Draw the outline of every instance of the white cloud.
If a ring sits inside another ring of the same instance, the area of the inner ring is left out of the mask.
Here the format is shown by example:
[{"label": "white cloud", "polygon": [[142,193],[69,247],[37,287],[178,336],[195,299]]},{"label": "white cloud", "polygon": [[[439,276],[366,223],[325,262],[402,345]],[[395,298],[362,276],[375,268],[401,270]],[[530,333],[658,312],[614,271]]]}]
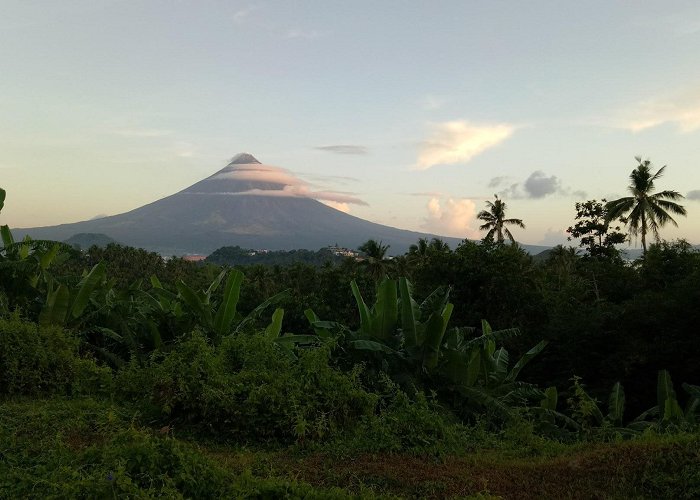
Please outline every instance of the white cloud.
[{"label": "white cloud", "polygon": [[427,208],[428,214],[422,226],[426,230],[434,234],[464,238],[478,238],[478,232],[474,227],[476,220],[476,205],[471,199],[458,199],[450,198],[442,199],[434,197],[428,201]]},{"label": "white cloud", "polygon": [[350,213],[350,208],[348,204],[349,203],[343,203],[327,200],[323,200],[322,202],[327,205],[337,210],[341,211],[345,213]]},{"label": "white cloud", "polygon": [[621,126],[634,132],[638,132],[665,124],[672,124],[678,127],[679,132],[689,133],[700,129],[700,87],[692,90],[671,95],[647,100],[636,104],[620,113],[621,117],[618,121]]},{"label": "white cloud", "polygon": [[423,143],[417,162],[417,169],[427,169],[436,165],[445,164],[465,163],[488,149],[496,146],[511,136],[515,129],[513,125],[506,124],[484,125],[478,125],[462,120],[440,123],[431,125],[431,137]]}]

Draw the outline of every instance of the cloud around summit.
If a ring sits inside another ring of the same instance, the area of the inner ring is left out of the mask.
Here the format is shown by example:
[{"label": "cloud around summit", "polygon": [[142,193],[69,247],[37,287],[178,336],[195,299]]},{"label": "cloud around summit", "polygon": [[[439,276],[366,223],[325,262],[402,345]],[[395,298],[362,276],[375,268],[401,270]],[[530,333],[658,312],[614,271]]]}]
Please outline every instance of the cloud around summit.
[{"label": "cloud around summit", "polygon": [[265,184],[276,185],[280,188],[256,188],[238,192],[229,192],[211,193],[221,195],[234,195],[238,196],[249,195],[280,197],[293,197],[308,198],[340,204],[336,206],[326,203],[335,208],[347,211],[347,204],[353,204],[367,206],[368,204],[351,192],[321,189],[315,190],[318,186],[312,184],[302,179],[287,169],[263,164],[242,164],[233,169],[215,174],[212,179],[229,179],[241,181],[259,182]]}]

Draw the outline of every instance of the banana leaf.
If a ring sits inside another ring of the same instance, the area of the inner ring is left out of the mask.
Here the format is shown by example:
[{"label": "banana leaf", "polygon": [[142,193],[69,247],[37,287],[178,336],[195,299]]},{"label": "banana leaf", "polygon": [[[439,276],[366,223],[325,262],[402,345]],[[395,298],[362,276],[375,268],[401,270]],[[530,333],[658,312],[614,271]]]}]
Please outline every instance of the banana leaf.
[{"label": "banana leaf", "polygon": [[0,235],[2,238],[3,245],[6,250],[14,244],[14,239],[10,230],[7,225],[2,225],[0,228]]},{"label": "banana leaf", "polygon": [[377,288],[377,298],[375,304],[370,312],[372,326],[370,335],[375,338],[385,342],[391,338],[395,331],[398,318],[397,301],[397,289],[396,282],[385,277]]},{"label": "banana leaf", "polygon": [[51,324],[62,325],[65,323],[67,313],[69,309],[70,299],[70,291],[66,286],[61,284],[56,289],[49,291],[47,299],[40,313],[39,319],[39,323],[45,325]]},{"label": "banana leaf", "polygon": [[[240,290],[243,279],[243,273],[237,270],[232,270],[227,278],[224,291],[223,300],[216,313],[213,326],[214,332],[219,336],[226,335],[231,329],[237,310],[237,305],[240,295]],[[220,281],[223,276],[223,271],[215,281]]]},{"label": "banana leaf", "polygon": [[278,308],[273,312],[271,323],[266,327],[265,332],[266,337],[274,339],[280,336],[281,332],[283,319],[284,315],[284,309]]},{"label": "banana leaf", "polygon": [[94,266],[91,270],[81,281],[78,285],[78,289],[73,301],[70,314],[73,319],[77,318],[82,314],[88,303],[90,296],[103,279],[106,273],[106,266],[104,262],[100,262]]},{"label": "banana leaf", "polygon": [[399,292],[401,303],[401,324],[406,347],[410,348],[417,345],[417,324],[419,312],[418,306],[412,297],[412,288],[411,284],[407,279],[403,277],[399,279]]},{"label": "banana leaf", "polygon": [[210,330],[212,329],[212,320],[210,304],[206,303],[203,298],[183,281],[181,279],[175,284],[183,301],[195,314],[196,318],[200,325]]},{"label": "banana leaf", "polygon": [[672,381],[669,372],[666,370],[661,370],[658,372],[657,383],[657,402],[660,413],[660,420],[665,420],[666,414],[665,414],[667,402],[669,399],[676,400],[676,396]]},{"label": "banana leaf", "polygon": [[362,350],[378,352],[383,352],[388,354],[399,355],[399,352],[379,342],[370,340],[354,340],[349,342],[352,347],[358,350]]},{"label": "banana leaf", "polygon": [[624,390],[620,382],[616,382],[613,387],[608,402],[608,419],[612,422],[621,426],[623,418],[625,405],[625,395]]},{"label": "banana leaf", "polygon": [[233,334],[237,334],[243,331],[246,326],[260,317],[265,310],[272,305],[277,304],[287,297],[289,293],[289,289],[286,289],[265,300],[251,311],[247,316],[240,321],[234,330]]},{"label": "banana leaf", "polygon": [[370,313],[369,309],[363,299],[355,280],[351,280],[351,289],[354,297],[356,301],[360,318],[360,328],[368,337],[371,333],[371,324]]},{"label": "banana leaf", "polygon": [[509,363],[509,354],[507,350],[503,347],[502,347],[496,351],[493,356],[493,362],[494,370],[491,375],[494,382],[498,383],[502,382],[505,378],[507,374]]},{"label": "banana leaf", "polygon": [[506,381],[514,381],[517,377],[522,369],[526,364],[540,353],[547,345],[549,341],[543,340],[536,345],[524,354],[522,357],[511,370],[507,377],[506,376]]}]

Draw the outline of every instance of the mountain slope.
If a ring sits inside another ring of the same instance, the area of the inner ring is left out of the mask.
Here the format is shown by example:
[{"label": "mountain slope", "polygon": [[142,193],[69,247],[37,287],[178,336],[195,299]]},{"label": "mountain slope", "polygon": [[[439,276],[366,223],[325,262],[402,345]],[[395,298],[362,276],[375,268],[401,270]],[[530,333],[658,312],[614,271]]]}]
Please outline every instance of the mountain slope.
[{"label": "mountain slope", "polygon": [[[122,214],[86,221],[56,226],[15,230],[18,237],[29,234],[34,238],[64,240],[77,233],[102,233],[122,243],[166,254],[209,253],[220,247],[237,245],[246,248],[280,250],[303,248],[312,250],[334,244],[350,248],[356,248],[371,237],[390,245],[390,254],[403,253],[422,236],[430,238],[436,235],[403,230],[370,222],[334,209],[312,198],[310,192],[290,173],[282,169],[261,164],[250,154],[239,154],[224,168],[213,175],[175,194]],[[461,239],[441,237],[454,248]]]}]

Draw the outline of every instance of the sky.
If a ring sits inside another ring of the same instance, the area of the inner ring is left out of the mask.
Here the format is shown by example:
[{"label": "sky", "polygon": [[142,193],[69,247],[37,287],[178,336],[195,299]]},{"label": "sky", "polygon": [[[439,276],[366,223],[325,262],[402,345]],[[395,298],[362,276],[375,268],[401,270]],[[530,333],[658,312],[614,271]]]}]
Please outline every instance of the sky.
[{"label": "sky", "polygon": [[700,1],[680,1],[353,1],[61,0],[0,0],[0,186],[8,192],[0,222],[15,227],[51,225],[124,212],[178,191],[222,169],[236,153],[249,152],[264,164],[282,168],[306,194],[359,217],[396,227],[459,237],[480,238],[476,215],[496,193],[507,202],[508,216],[524,219],[526,229],[512,229],[522,243],[551,245],[566,242],[565,229],[574,223],[576,201],[627,196],[628,177],[639,156],[667,169],[657,188],[675,190],[686,196],[687,217],[678,217],[679,228],[664,227],[662,237],[700,243]]}]

